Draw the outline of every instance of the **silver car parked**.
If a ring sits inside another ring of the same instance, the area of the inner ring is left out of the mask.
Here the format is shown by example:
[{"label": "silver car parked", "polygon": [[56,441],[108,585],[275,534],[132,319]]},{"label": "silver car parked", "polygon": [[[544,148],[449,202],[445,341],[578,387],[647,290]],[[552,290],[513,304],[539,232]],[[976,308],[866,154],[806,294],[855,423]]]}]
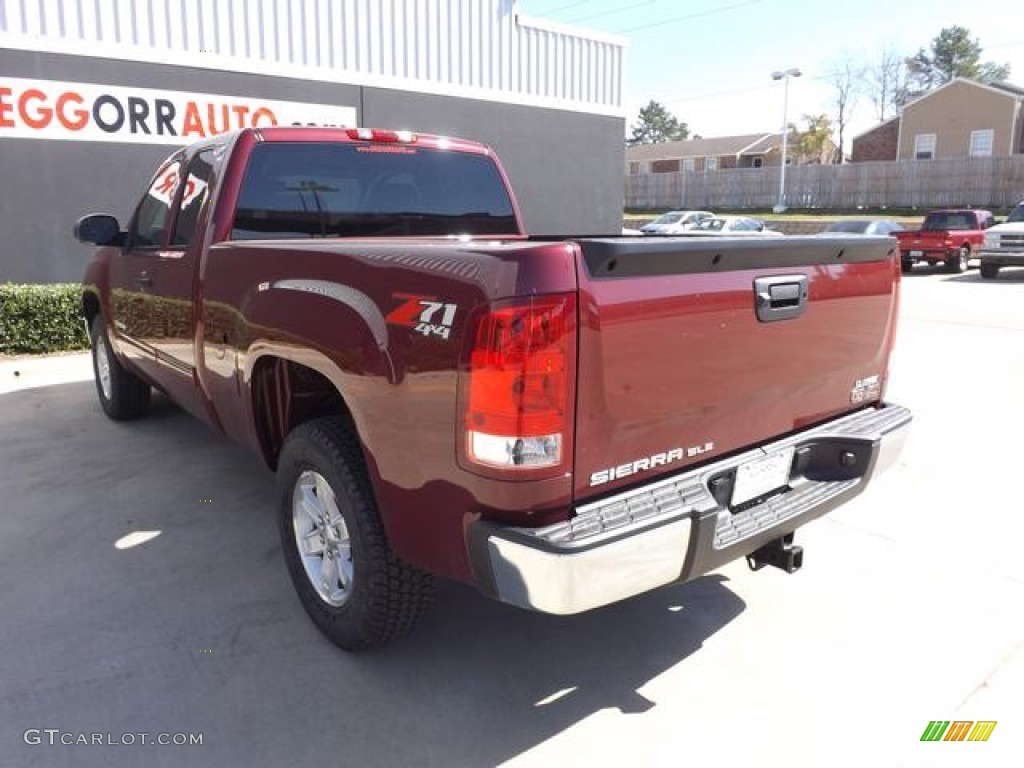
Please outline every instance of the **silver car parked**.
[{"label": "silver car parked", "polygon": [[640,228],[644,234],[673,235],[691,229],[700,222],[714,217],[713,213],[706,211],[671,211],[662,215],[653,221]]}]

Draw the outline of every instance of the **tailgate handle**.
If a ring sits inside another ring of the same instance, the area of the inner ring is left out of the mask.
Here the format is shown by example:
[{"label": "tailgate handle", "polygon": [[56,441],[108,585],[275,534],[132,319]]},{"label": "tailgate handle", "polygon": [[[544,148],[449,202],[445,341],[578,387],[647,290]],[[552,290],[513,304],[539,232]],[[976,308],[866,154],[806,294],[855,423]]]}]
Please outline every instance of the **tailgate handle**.
[{"label": "tailgate handle", "polygon": [[793,319],[802,314],[806,306],[808,297],[808,279],[806,275],[784,275],[771,277],[755,278],[754,283],[755,307],[758,319],[762,322],[772,322]]}]

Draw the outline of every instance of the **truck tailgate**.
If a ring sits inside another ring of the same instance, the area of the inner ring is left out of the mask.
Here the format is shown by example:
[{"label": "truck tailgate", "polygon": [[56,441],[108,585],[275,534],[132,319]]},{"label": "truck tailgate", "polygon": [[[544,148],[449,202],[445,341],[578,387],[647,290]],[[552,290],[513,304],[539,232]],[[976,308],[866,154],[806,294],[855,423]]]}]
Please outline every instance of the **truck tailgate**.
[{"label": "truck tailgate", "polygon": [[944,250],[954,243],[946,241],[951,238],[953,233],[942,230],[921,230],[917,231],[901,232],[897,235],[898,242],[901,248],[925,251],[936,250]]},{"label": "truck tailgate", "polygon": [[895,240],[885,237],[787,237],[751,241],[693,238],[641,242],[612,239],[581,241],[578,265],[580,288],[579,364],[574,494],[580,500],[634,483],[650,480],[820,422],[880,399],[896,322],[899,272]]}]

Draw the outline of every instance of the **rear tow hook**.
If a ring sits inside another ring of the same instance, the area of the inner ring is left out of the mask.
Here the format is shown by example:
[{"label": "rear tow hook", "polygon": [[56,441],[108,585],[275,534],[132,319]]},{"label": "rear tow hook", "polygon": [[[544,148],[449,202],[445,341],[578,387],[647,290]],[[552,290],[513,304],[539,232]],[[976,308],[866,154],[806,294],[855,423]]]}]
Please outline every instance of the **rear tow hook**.
[{"label": "rear tow hook", "polygon": [[790,533],[785,536],[771,541],[745,557],[748,565],[754,572],[768,565],[779,568],[789,573],[794,573],[802,567],[803,557],[803,547],[793,544],[794,534]]}]

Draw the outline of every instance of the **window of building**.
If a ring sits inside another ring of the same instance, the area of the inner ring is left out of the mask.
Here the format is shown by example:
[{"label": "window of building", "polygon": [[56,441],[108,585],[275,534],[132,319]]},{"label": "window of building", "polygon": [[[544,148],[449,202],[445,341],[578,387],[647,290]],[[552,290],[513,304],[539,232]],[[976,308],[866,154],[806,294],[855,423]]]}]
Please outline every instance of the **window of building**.
[{"label": "window of building", "polygon": [[707,157],[705,161],[705,171],[713,171],[718,169],[718,157]]},{"label": "window of building", "polygon": [[993,129],[973,130],[970,136],[969,155],[973,157],[982,157],[993,155],[994,133]]},{"label": "window of building", "polygon": [[639,174],[640,170],[640,162],[629,162],[629,172],[631,175],[635,175]]},{"label": "window of building", "polygon": [[683,170],[689,172],[694,172],[696,167],[695,163],[695,159],[691,157],[683,159]]},{"label": "window of building", "polygon": [[757,156],[752,159],[752,168],[761,168],[763,165],[763,159],[761,156]]},{"label": "window of building", "polygon": [[653,173],[672,173],[680,171],[680,164],[679,160],[661,160],[652,162],[651,169]]},{"label": "window of building", "polygon": [[920,134],[915,135],[914,144],[914,159],[922,160],[923,159],[933,159],[935,155],[936,141],[936,134],[932,133]]}]

